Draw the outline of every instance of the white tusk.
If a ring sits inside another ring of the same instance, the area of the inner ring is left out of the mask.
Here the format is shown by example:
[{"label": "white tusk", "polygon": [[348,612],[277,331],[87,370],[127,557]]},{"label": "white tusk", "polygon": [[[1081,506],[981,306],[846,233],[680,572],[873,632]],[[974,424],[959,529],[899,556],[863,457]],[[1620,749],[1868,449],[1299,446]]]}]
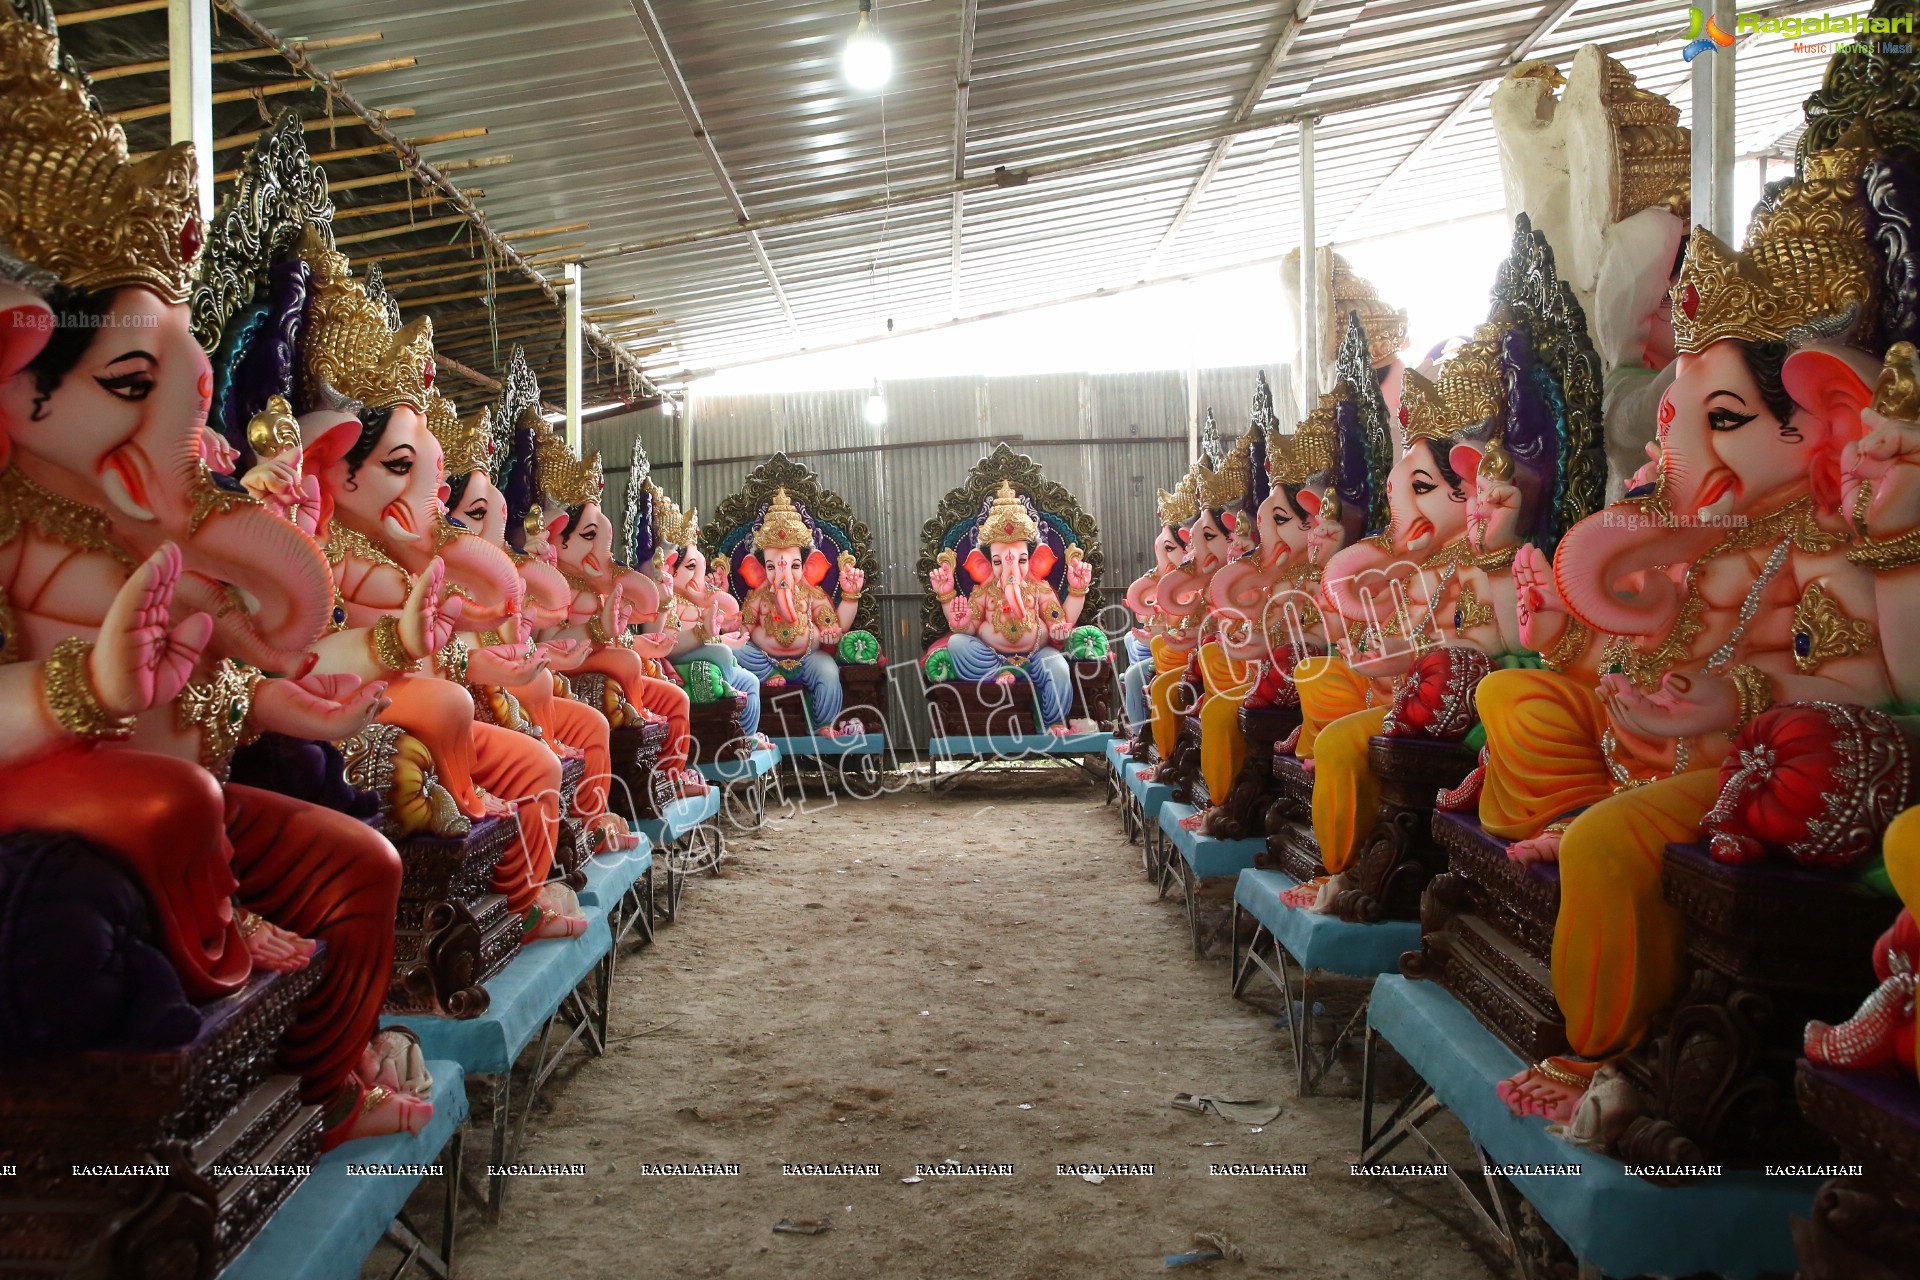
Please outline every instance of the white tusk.
[{"label": "white tusk", "polygon": [[137,503],[125,486],[125,482],[115,469],[109,467],[101,473],[101,485],[109,500],[124,513],[133,518],[145,522],[154,522],[158,517],[151,511]]}]

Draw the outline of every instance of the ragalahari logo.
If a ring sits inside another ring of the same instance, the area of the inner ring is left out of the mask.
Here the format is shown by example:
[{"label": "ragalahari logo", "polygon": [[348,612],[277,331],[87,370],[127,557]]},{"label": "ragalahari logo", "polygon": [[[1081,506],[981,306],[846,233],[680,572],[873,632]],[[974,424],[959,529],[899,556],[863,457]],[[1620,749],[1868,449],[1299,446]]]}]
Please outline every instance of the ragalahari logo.
[{"label": "ragalahari logo", "polygon": [[1731,46],[1735,39],[1734,35],[1722,29],[1714,16],[1696,7],[1690,7],[1687,32],[1688,42],[1682,50],[1683,60],[1689,63],[1702,53]]}]

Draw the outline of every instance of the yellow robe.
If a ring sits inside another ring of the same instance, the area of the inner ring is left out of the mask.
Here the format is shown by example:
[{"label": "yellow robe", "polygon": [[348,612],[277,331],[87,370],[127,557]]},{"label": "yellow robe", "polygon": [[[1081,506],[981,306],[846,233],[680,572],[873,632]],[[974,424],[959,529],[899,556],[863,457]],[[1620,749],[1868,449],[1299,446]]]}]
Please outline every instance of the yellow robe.
[{"label": "yellow robe", "polygon": [[1296,756],[1302,760],[1314,758],[1318,736],[1334,721],[1349,714],[1368,709],[1370,681],[1359,675],[1338,655],[1329,654],[1305,659],[1296,665],[1294,673],[1302,709],[1302,729],[1296,744]]},{"label": "yellow robe", "polygon": [[1179,648],[1162,636],[1154,636],[1151,641],[1156,673],[1148,688],[1152,740],[1162,761],[1169,757],[1176,741],[1181,717],[1189,708],[1183,705],[1176,706],[1176,688],[1184,677],[1191,660],[1191,653]]},{"label": "yellow robe", "polygon": [[1653,1018],[1677,997],[1683,978],[1683,923],[1662,892],[1661,873],[1666,845],[1699,840],[1702,820],[1719,795],[1719,770],[1708,766],[1617,793],[1599,743],[1608,721],[1592,686],[1547,670],[1514,669],[1493,672],[1480,683],[1475,700],[1488,740],[1488,768],[1479,811],[1486,831],[1507,841],[1531,838],[1571,810],[1587,806],[1567,827],[1558,849],[1561,897],[1551,956],[1552,981],[1572,1049],[1586,1057],[1601,1057],[1628,1049],[1643,1038]]},{"label": "yellow robe", "polygon": [[1222,803],[1246,760],[1247,746],[1238,721],[1239,708],[1258,685],[1260,663],[1240,663],[1228,656],[1217,641],[1209,641],[1200,648],[1200,661],[1206,695],[1200,710],[1202,733],[1201,772],[1213,804]]},{"label": "yellow robe", "polygon": [[1370,681],[1356,673],[1341,656],[1331,654],[1304,659],[1294,670],[1302,708],[1302,730],[1296,744],[1297,758],[1314,760],[1313,827],[1328,873],[1336,874],[1350,863],[1365,832],[1363,822],[1370,828],[1380,802],[1380,787],[1367,764],[1368,738],[1380,732],[1390,703],[1369,707]]}]

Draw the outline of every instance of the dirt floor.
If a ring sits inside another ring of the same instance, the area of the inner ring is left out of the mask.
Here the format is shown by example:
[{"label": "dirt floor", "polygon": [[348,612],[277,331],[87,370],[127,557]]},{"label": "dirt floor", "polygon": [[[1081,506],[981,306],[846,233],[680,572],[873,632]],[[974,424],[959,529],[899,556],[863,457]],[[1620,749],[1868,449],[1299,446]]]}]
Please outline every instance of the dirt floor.
[{"label": "dirt floor", "polygon": [[[1232,999],[1222,941],[1206,961],[1193,959],[1181,906],[1157,900],[1101,791],[1065,770],[1038,777],[987,776],[935,797],[918,791],[770,816],[764,829],[731,838],[726,876],[693,881],[678,919],[618,971],[608,1056],[576,1059],[551,1081],[530,1122],[523,1162],[584,1162],[587,1176],[518,1179],[497,1227],[464,1210],[457,1273],[480,1280],[520,1277],[1108,1277],[1165,1273],[1164,1255],[1190,1250],[1195,1231],[1223,1231],[1243,1258],[1183,1268],[1182,1274],[1453,1279],[1504,1274],[1444,1180],[1350,1176],[1361,1121],[1354,1097],[1294,1098],[1290,1055],[1276,1008]],[[1169,1107],[1177,1091],[1274,1100],[1285,1110],[1263,1130]],[[1057,1162],[1152,1163],[1153,1177],[1060,1177]],[[902,1179],[946,1160],[1015,1167],[1011,1177]],[[733,1162],[736,1178],[645,1177],[644,1163]],[[1306,1162],[1305,1177],[1210,1177],[1209,1164]],[[878,1177],[785,1177],[783,1163],[878,1163]],[[780,1219],[826,1222],[820,1235],[775,1234]],[[416,1222],[438,1223],[423,1190]],[[468,1153],[484,1163],[485,1137],[474,1132]]]}]

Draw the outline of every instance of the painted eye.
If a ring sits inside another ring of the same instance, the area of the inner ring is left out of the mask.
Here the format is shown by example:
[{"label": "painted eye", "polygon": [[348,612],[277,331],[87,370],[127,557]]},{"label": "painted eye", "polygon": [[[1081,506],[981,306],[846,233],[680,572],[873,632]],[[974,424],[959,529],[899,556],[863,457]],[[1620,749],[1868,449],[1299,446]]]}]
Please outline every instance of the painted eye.
[{"label": "painted eye", "polygon": [[126,401],[138,403],[145,400],[153,390],[155,383],[151,373],[142,370],[109,377],[96,378],[96,382],[111,395]]},{"label": "painted eye", "polygon": [[385,460],[380,464],[390,473],[397,476],[407,476],[413,468],[413,459],[409,456],[401,456],[401,457]]},{"label": "painted eye", "polygon": [[1436,483],[1415,480],[1411,485],[1414,495],[1423,496],[1432,492],[1438,487]]},{"label": "painted eye", "polygon": [[1717,432],[1729,432],[1737,430],[1756,419],[1757,414],[1743,414],[1724,408],[1710,411],[1708,415],[1708,424],[1711,430]]}]

